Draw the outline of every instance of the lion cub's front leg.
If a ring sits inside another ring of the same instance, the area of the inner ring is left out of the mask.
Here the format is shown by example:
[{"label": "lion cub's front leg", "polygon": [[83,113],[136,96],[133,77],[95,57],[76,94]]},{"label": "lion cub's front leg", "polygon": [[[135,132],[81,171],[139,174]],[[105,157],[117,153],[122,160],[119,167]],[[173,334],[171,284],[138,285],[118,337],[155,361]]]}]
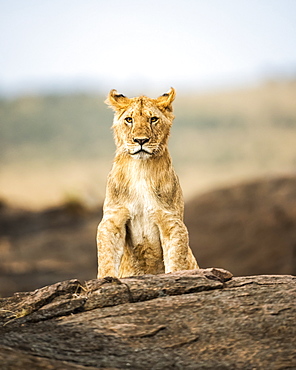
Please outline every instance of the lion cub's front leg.
[{"label": "lion cub's front leg", "polygon": [[179,217],[168,212],[168,213],[161,212],[158,216],[158,225],[160,232],[160,236],[162,245],[164,262],[165,268],[165,273],[167,273],[182,270],[189,270],[199,268],[195,258],[189,246],[189,240],[187,228],[183,222]]},{"label": "lion cub's front leg", "polygon": [[126,230],[125,226],[128,218],[128,210],[125,208],[119,208],[112,210],[108,210],[104,212],[104,216],[98,227],[97,236],[98,260],[98,273],[97,277],[100,278],[107,276],[113,276],[118,277],[119,268],[124,249],[126,234]]}]

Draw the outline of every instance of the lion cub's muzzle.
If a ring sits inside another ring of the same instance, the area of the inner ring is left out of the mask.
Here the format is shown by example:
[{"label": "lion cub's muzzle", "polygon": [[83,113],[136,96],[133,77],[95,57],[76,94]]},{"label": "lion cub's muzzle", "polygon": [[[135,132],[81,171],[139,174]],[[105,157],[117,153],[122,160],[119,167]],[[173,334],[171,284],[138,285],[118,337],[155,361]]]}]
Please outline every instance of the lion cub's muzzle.
[{"label": "lion cub's muzzle", "polygon": [[151,155],[152,153],[151,149],[146,145],[145,144],[149,143],[150,139],[151,138],[145,137],[136,137],[132,139],[134,143],[138,144],[137,146],[133,147],[130,153],[131,155],[135,155],[141,153],[145,153]]}]

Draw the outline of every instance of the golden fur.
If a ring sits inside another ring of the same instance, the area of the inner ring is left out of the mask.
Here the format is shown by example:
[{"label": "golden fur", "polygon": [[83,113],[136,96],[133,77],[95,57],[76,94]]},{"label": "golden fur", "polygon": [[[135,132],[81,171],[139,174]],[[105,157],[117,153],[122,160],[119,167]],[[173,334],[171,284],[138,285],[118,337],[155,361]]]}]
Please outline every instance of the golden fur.
[{"label": "golden fur", "polygon": [[175,97],[175,91],[172,87],[169,92],[156,99],[152,99],[142,96],[129,99],[112,89],[106,101],[115,111],[113,127],[115,141],[117,149],[112,169],[108,177],[106,196],[104,204],[104,216],[98,227],[97,239],[98,255],[98,278],[109,276],[121,277],[146,274],[153,274],[199,268],[188,244],[188,233],[183,221],[183,211],[184,207],[182,193],[177,176],[174,171],[168,149],[167,144],[171,126],[174,118],[172,111],[172,103]]}]

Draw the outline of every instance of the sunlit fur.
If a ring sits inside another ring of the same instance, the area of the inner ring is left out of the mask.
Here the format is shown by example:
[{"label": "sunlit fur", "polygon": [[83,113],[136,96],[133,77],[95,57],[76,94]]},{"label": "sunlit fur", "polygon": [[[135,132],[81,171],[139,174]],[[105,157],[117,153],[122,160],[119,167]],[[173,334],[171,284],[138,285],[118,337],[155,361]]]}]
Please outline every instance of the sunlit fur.
[{"label": "sunlit fur", "polygon": [[145,96],[136,97],[131,99],[119,94],[115,90],[111,90],[106,102],[115,112],[113,126],[115,142],[117,149],[112,169],[108,177],[106,196],[104,204],[104,216],[98,227],[97,241],[98,253],[98,278],[109,276],[121,277],[146,274],[153,274],[199,268],[188,244],[188,233],[183,221],[183,202],[182,193],[177,176],[174,171],[167,146],[170,130],[174,117],[172,111],[172,103],[175,97],[175,91],[172,87],[169,92],[156,99],[151,99]]}]

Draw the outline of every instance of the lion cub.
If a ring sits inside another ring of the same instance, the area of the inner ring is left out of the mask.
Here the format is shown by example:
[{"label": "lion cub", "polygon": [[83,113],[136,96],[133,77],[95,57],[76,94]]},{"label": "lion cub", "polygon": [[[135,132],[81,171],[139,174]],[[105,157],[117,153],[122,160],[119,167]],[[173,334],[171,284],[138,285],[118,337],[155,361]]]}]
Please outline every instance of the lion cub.
[{"label": "lion cub", "polygon": [[178,178],[174,171],[167,144],[171,126],[174,118],[172,111],[172,103],[175,97],[175,91],[172,87],[169,92],[156,99],[151,99],[145,96],[133,98],[128,98],[112,89],[105,103],[114,108],[115,114],[113,125],[114,136],[117,149],[112,169],[108,177],[103,219],[98,227],[97,239],[98,257],[98,278],[109,276],[122,277],[146,274],[155,274],[199,268],[188,244],[188,233],[183,221],[183,214],[184,204]]}]

